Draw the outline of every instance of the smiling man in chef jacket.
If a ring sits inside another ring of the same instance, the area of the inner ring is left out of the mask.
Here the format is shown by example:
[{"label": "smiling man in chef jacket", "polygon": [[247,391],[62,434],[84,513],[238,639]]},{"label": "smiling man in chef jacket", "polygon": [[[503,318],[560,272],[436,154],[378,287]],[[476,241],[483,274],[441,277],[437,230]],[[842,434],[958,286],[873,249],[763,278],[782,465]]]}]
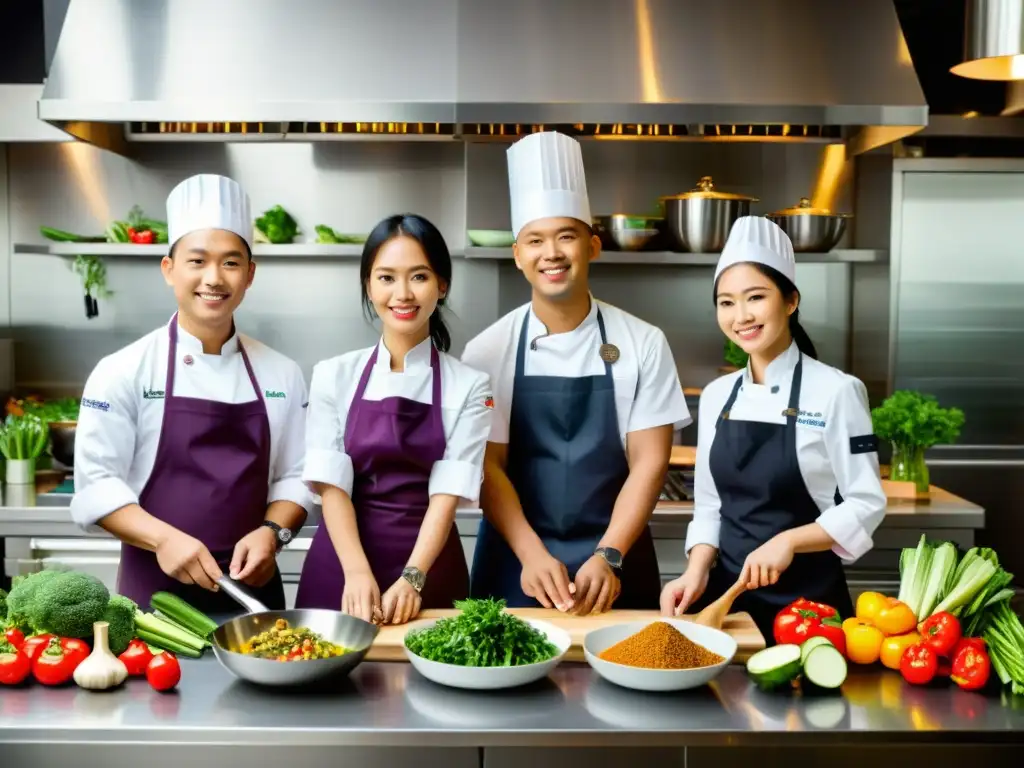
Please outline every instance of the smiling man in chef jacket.
[{"label": "smiling man in chef jacket", "polygon": [[70,510],[76,522],[86,530],[105,529],[122,541],[117,591],[148,609],[151,594],[162,589],[179,595],[202,611],[237,611],[237,604],[218,589],[215,581],[227,574],[248,584],[267,607],[284,608],[285,600],[275,555],[304,521],[313,499],[301,480],[304,445],[305,381],[297,363],[235,330],[234,315],[254,277],[250,200],[235,180],[203,174],[185,180],[172,191],[167,202],[170,253],[160,263],[165,280],[172,287],[179,308],[169,323],[100,361],[85,384],[75,446],[75,493]]},{"label": "smiling man in chef jacket", "polygon": [[659,329],[590,295],[588,283],[589,264],[600,254],[600,242],[593,232],[580,146],[573,138],[547,131],[518,140],[508,151],[515,263],[532,287],[532,301],[497,321],[468,344],[462,361],[490,375],[494,388],[495,412],[486,457],[481,503],[484,513],[473,561],[472,595],[506,599],[511,607],[541,605],[584,614],[611,608],[657,609],[661,585],[658,565],[648,523],[665,479],[674,429],[681,429],[691,421],[667,339]]}]

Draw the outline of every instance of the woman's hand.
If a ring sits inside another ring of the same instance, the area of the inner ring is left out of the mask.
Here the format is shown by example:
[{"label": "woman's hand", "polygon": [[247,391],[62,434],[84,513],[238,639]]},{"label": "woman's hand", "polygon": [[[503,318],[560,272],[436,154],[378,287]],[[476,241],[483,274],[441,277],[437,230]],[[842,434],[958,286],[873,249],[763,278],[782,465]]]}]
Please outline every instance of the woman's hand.
[{"label": "woman's hand", "polygon": [[411,584],[404,577],[400,577],[387,591],[382,599],[383,622],[391,624],[403,624],[411,620],[419,613],[421,606],[421,596]]},{"label": "woman's hand", "polygon": [[342,612],[362,619],[369,622],[374,622],[381,618],[381,597],[378,585],[372,573],[368,571],[361,571],[351,574],[345,574],[345,584],[341,608]]},{"label": "woman's hand", "polygon": [[678,578],[666,584],[662,591],[660,603],[662,616],[682,616],[686,609],[702,596],[707,586],[709,577],[709,569],[702,567],[691,566]]},{"label": "woman's hand", "polygon": [[791,564],[795,553],[791,538],[786,531],[777,535],[748,555],[738,581],[745,583],[750,590],[775,584],[781,575]]}]

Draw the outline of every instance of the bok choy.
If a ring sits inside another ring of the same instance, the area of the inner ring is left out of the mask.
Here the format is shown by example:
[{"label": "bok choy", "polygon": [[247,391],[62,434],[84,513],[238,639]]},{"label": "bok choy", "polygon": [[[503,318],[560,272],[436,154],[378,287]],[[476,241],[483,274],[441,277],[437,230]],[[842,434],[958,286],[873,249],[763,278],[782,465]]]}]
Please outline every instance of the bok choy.
[{"label": "bok choy", "polygon": [[930,543],[923,534],[917,547],[901,551],[900,564],[901,581],[898,598],[909,606],[920,621],[938,612],[948,611],[963,620],[980,611],[989,604],[989,599],[998,602],[995,598],[1004,599],[1003,591],[1008,585],[995,552],[991,549],[974,547],[959,560],[957,548],[950,542]]}]

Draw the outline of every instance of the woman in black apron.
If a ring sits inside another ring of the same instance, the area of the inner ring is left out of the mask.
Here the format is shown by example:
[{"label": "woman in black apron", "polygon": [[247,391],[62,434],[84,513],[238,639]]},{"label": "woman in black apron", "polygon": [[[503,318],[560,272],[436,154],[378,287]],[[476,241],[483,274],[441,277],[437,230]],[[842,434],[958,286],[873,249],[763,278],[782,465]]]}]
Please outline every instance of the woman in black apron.
[{"label": "woman in black apron", "polygon": [[[821,386],[839,389],[851,380],[818,362],[815,348],[798,321],[799,294],[795,286],[795,264],[791,242],[781,229],[763,217],[745,217],[735,224],[716,271],[715,300],[721,330],[749,354],[748,369],[711,383],[702,396],[700,419],[715,419],[710,436],[702,424],[697,460],[706,457],[710,488],[696,487],[697,509],[687,538],[688,568],[683,575],[663,588],[661,606],[666,615],[697,612],[742,579],[748,586],[732,610],[749,612],[768,644],[773,644],[773,619],[782,608],[801,597],[833,606],[843,618],[853,615],[853,605],[837,549],[856,558],[870,547],[870,536],[884,513],[885,503],[866,403],[844,401],[845,413],[855,412],[846,420],[800,409],[811,393],[818,402],[833,395],[807,388],[811,371]],[[808,468],[798,460],[797,420],[823,445],[813,481],[818,491],[826,483],[835,488],[833,510],[844,502],[840,491],[856,484],[857,502],[841,526],[833,523],[808,489]],[[746,385],[764,384],[769,366],[776,372],[770,388],[744,401],[745,418],[730,418]],[[843,443],[856,458],[832,456],[826,448],[837,443],[825,430],[865,429],[858,437],[843,435]],[[788,402],[770,398],[783,389],[787,377],[789,385]],[[715,491],[719,500],[717,526],[709,504]],[[752,418],[763,402],[765,422]],[[777,372],[787,371],[780,384]]]}]

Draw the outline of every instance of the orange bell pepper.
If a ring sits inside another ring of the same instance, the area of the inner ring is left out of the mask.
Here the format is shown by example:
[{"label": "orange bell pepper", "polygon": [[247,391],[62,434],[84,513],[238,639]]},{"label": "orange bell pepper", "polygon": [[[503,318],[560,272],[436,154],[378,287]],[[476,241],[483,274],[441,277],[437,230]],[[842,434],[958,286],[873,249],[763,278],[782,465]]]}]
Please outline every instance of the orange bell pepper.
[{"label": "orange bell pepper", "polygon": [[880,661],[885,667],[899,671],[902,657],[906,648],[922,641],[922,636],[915,631],[904,634],[886,637],[881,644],[880,653]]},{"label": "orange bell pepper", "polygon": [[906,604],[895,598],[887,596],[877,592],[865,592],[858,597],[856,608],[856,618],[872,625],[880,630],[887,636],[903,635],[916,629],[917,625],[917,618]]},{"label": "orange bell pepper", "polygon": [[849,660],[858,664],[874,664],[879,658],[882,644],[885,638],[881,630],[855,617],[852,617],[843,622],[843,629],[846,639],[846,655]]}]

